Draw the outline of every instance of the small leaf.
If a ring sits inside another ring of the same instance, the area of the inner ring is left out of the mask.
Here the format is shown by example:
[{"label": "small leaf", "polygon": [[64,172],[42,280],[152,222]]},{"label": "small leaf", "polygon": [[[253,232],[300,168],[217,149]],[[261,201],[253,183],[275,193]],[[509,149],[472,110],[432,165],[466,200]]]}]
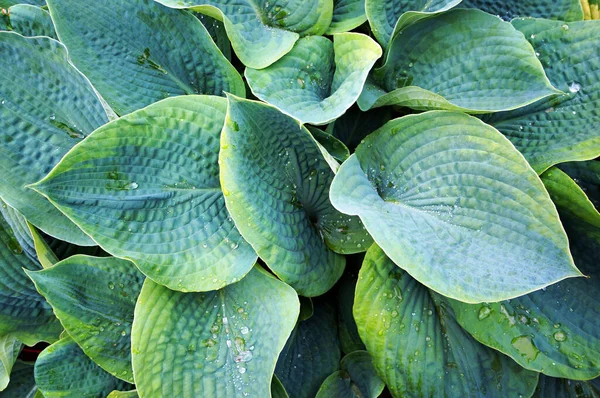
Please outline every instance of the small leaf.
[{"label": "small leaf", "polygon": [[277,108],[284,113],[297,119],[302,123],[321,125],[329,123],[344,113],[356,100],[359,96],[368,74],[377,59],[382,55],[381,48],[368,36],[356,33],[343,33],[334,35],[333,43],[325,37],[311,36],[300,39],[291,51],[269,67],[259,70],[247,68],[245,74],[254,95]]},{"label": "small leaf", "polygon": [[34,281],[38,290],[48,300],[65,329],[89,357],[106,371],[123,380],[133,383],[130,354],[131,349],[130,337],[135,303],[141,289],[144,278],[131,262],[109,257],[100,258],[77,255],[60,262],[50,268],[37,272],[28,272],[29,277]]},{"label": "small leaf", "polygon": [[373,33],[384,48],[387,48],[392,38],[404,27],[421,19],[449,10],[460,3],[460,0],[436,0],[432,1],[418,0],[366,0],[365,5],[367,17]]},{"label": "small leaf", "polygon": [[5,390],[10,380],[13,367],[22,347],[22,343],[17,338],[9,334],[7,335],[0,336],[0,391]]},{"label": "small leaf", "polygon": [[132,388],[129,384],[119,380],[103,370],[90,359],[70,337],[66,337],[44,349],[35,363],[35,382],[45,398],[74,397],[104,397],[114,390]]},{"label": "small leaf", "polygon": [[0,30],[7,30],[16,32],[24,36],[47,36],[56,39],[56,35],[50,15],[47,11],[37,6],[26,4],[15,4],[6,10],[0,17]]},{"label": "small leaf", "polygon": [[230,0],[155,0],[171,8],[186,8],[209,15],[223,21],[232,46],[237,55],[243,64],[251,68],[259,69],[267,67],[289,52],[300,36],[313,35],[317,36],[323,34],[331,23],[334,3],[330,0],[295,0],[284,2],[275,1],[256,2],[249,0],[236,1]]},{"label": "small leaf", "polygon": [[156,397],[163,396],[188,398],[205,396],[219,398],[249,396],[264,397],[270,394],[272,376],[277,358],[298,317],[299,309],[298,299],[293,289],[268,274],[257,266],[241,281],[217,291],[202,293],[184,293],[172,291],[149,280],[144,283],[135,311],[132,336],[132,351],[134,375],[140,396]]},{"label": "small leaf", "polygon": [[337,335],[336,314],[335,309],[326,302],[322,301],[314,304],[314,314],[309,318],[303,321],[299,321],[290,336],[278,359],[275,373],[290,394],[294,398],[310,398],[314,397],[323,381],[333,372],[339,369],[340,351]]},{"label": "small leaf", "polygon": [[105,0],[100,3],[93,0],[48,0],[48,5],[61,41],[66,45],[73,63],[89,78],[111,107],[120,115],[129,113],[169,96],[196,94],[223,95],[224,91],[245,95],[245,89],[241,78],[235,69],[221,53],[200,21],[188,12],[168,8],[151,0]]},{"label": "small leaf", "polygon": [[376,398],[381,394],[385,386],[385,384],[377,374],[371,356],[365,351],[356,351],[345,356],[340,363],[342,369],[335,372],[326,379],[321,386],[315,398],[349,397],[360,398]]},{"label": "small leaf", "polygon": [[[562,221],[569,236],[571,251],[577,265],[589,278],[576,278],[566,280],[530,294],[500,303],[472,305],[456,302],[449,302],[456,312],[458,322],[479,341],[510,356],[522,366],[551,376],[575,379],[587,379],[600,376],[600,309],[596,301],[600,294],[598,257],[600,253],[600,215],[586,198],[582,190],[565,174],[558,169],[552,168],[542,175],[542,179],[558,209]],[[529,355],[535,346],[535,355]]]},{"label": "small leaf", "polygon": [[5,202],[23,214],[28,221],[48,234],[79,245],[93,245],[92,241],[43,197],[24,186],[39,180],[51,170],[68,150],[93,130],[108,121],[105,111],[88,80],[69,62],[65,47],[57,41],[43,37],[25,38],[12,32],[0,32],[0,68],[3,74],[0,84],[0,168],[0,195]]},{"label": "small leaf", "polygon": [[491,124],[508,137],[534,168],[540,174],[551,166],[562,162],[587,160],[600,156],[600,138],[597,133],[600,128],[600,114],[596,111],[600,106],[600,80],[597,75],[600,68],[595,49],[600,46],[600,37],[597,33],[600,28],[600,21],[593,21],[566,23],[559,21],[528,19],[518,19],[513,21],[513,25],[525,35],[537,52],[551,82],[568,94],[549,98],[522,109],[490,116],[484,119],[487,123]]},{"label": "small leaf", "polygon": [[525,370],[509,358],[498,352],[480,344],[458,325],[450,308],[445,307],[439,300],[440,296],[431,291],[396,266],[377,245],[373,245],[368,251],[361,269],[357,286],[354,313],[360,335],[373,359],[375,367],[394,397],[414,396],[487,397],[530,396],[534,391],[538,378],[538,373]]},{"label": "small leaf", "polygon": [[563,93],[552,86],[545,74],[542,66],[530,44],[511,24],[478,10],[456,9],[419,21],[402,30],[391,42],[384,65],[373,73],[374,82],[367,82],[358,103],[362,110],[387,105],[405,106],[418,110],[440,109],[455,110],[471,113],[484,113],[510,110],[525,106],[552,95]]},{"label": "small leaf", "polygon": [[333,208],[328,199],[328,187],[333,178],[333,173],[310,133],[295,120],[266,104],[229,96],[229,106],[225,125],[221,137],[221,150],[219,155],[221,184],[227,207],[240,232],[274,273],[304,296],[318,296],[329,290],[340,277],[344,269],[345,259],[332,251],[347,253],[364,251],[371,241],[358,218],[345,216]]},{"label": "small leaf", "polygon": [[59,165],[43,180],[32,187],[45,195],[63,212],[107,251],[115,256],[133,261],[147,277],[174,290],[189,291],[215,290],[240,279],[250,270],[256,260],[256,254],[238,233],[226,210],[218,176],[219,137],[225,116],[226,100],[220,97],[204,96],[182,96],[161,101],[103,126],[65,156]]},{"label": "small leaf", "polygon": [[289,396],[280,380],[279,380],[275,374],[273,374],[271,385],[271,397],[274,398],[289,398]]},{"label": "small leaf", "polygon": [[463,0],[460,7],[471,8],[477,8],[494,15],[496,15],[505,20],[509,21],[517,17],[531,17],[562,20],[563,21],[578,21],[583,19],[582,1],[578,0],[538,0],[533,2],[518,0],[506,0],[502,1],[490,0]]},{"label": "small leaf", "polygon": [[333,0],[334,7],[331,24],[325,33],[328,35],[334,35],[332,34],[347,32],[363,24],[367,19],[365,11],[365,0]]},{"label": "small leaf", "polygon": [[523,295],[569,277],[580,276],[569,253],[567,239],[556,212],[540,180],[524,159],[504,137],[493,128],[468,115],[443,111],[434,111],[393,120],[366,138],[356,151],[340,168],[331,186],[330,196],[334,207],[347,214],[359,215],[368,231],[393,261],[422,283],[439,293],[466,302],[498,301]]}]

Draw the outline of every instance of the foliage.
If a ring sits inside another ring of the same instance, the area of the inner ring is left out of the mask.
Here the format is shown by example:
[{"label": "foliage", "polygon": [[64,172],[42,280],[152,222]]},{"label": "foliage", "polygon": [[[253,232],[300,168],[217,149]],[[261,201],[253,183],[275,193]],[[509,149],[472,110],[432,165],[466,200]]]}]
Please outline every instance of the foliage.
[{"label": "foliage", "polygon": [[369,0],[102,0],[0,0],[0,396],[14,397],[422,397],[600,397],[600,165],[600,18],[597,1]]}]

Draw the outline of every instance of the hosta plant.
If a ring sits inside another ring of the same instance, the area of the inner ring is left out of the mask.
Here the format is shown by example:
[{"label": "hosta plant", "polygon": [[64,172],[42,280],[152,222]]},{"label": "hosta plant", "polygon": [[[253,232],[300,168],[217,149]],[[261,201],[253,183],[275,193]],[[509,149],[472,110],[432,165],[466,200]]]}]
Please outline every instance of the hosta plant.
[{"label": "hosta plant", "polygon": [[12,397],[490,397],[600,397],[600,145],[600,25],[597,1],[361,0],[256,1],[252,0],[21,0],[0,0],[0,396]]}]

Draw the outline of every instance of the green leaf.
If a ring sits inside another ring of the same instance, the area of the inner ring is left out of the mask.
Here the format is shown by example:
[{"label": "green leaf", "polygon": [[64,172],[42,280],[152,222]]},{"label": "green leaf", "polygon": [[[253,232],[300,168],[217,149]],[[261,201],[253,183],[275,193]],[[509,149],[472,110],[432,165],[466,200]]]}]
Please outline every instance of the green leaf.
[{"label": "green leaf", "polygon": [[571,258],[566,237],[557,214],[539,178],[508,140],[493,128],[468,115],[444,111],[434,111],[392,120],[365,139],[355,152],[340,168],[332,184],[330,193],[331,201],[338,210],[351,215],[359,215],[373,238],[396,264],[420,282],[439,293],[466,302],[498,301],[515,297],[537,290],[568,277],[581,276]]},{"label": "green leaf", "polygon": [[289,396],[280,380],[279,380],[275,374],[274,373],[272,378],[271,385],[271,397],[274,398],[289,398]]},{"label": "green leaf", "polygon": [[9,206],[0,198],[0,213],[6,222],[8,227],[10,228],[9,234],[16,240],[16,244],[14,248],[17,252],[21,250],[35,263],[39,262],[38,261],[36,253],[34,240],[27,221],[18,211]]},{"label": "green leaf", "polygon": [[50,306],[36,290],[33,284],[23,270],[40,270],[41,266],[26,254],[11,228],[4,218],[0,216],[0,336],[10,334],[26,344],[32,346],[41,341],[55,342],[62,328],[54,315]]},{"label": "green leaf", "polygon": [[6,9],[14,5],[19,4],[30,4],[35,5],[40,7],[45,5],[45,0],[0,0],[0,7]]},{"label": "green leaf", "polygon": [[321,125],[329,123],[344,113],[356,100],[359,96],[368,74],[375,62],[382,55],[381,48],[368,36],[357,33],[334,34],[333,43],[325,37],[311,36],[298,40],[291,51],[269,67],[259,70],[246,68],[245,75],[254,95],[274,106],[284,113],[297,119],[302,123]]},{"label": "green leaf", "polygon": [[458,322],[479,341],[508,355],[524,367],[555,377],[578,379],[587,379],[600,376],[600,309],[597,302],[600,292],[600,286],[597,282],[600,275],[597,259],[600,254],[600,215],[586,197],[582,190],[565,174],[557,169],[553,168],[542,175],[542,179],[558,209],[563,223],[569,235],[571,248],[576,264],[589,278],[578,278],[566,280],[537,292],[500,303],[477,305],[468,305],[457,302],[450,302],[457,315]]},{"label": "green leaf", "polygon": [[202,293],[184,293],[172,291],[149,280],[144,283],[135,311],[132,336],[133,369],[138,391],[141,396],[196,397],[202,396],[219,398],[249,396],[264,397],[270,395],[271,379],[277,358],[298,317],[299,309],[298,299],[293,289],[273,277],[257,266],[241,281],[217,291]]},{"label": "green leaf", "polygon": [[107,397],[108,398],[138,398],[139,396],[137,392],[137,390],[125,391],[117,391],[115,390],[110,393]]},{"label": "green leaf", "polygon": [[343,352],[348,354],[357,351],[365,349],[364,345],[359,336],[356,324],[353,317],[352,309],[355,298],[355,292],[358,274],[358,268],[354,269],[348,267],[338,284],[337,299],[338,327],[338,334],[341,348]]},{"label": "green leaf", "polygon": [[315,398],[349,397],[362,398],[376,398],[381,394],[385,386],[385,384],[377,374],[371,356],[365,351],[357,351],[345,356],[340,363],[341,370],[335,372],[326,379],[321,386]]},{"label": "green leaf", "polygon": [[494,15],[497,15],[507,21],[519,16],[524,17],[532,17],[552,19],[567,21],[577,21],[582,20],[584,16],[580,0],[543,0],[533,1],[511,0],[498,1],[494,0],[463,0],[460,7],[471,8],[477,8]]},{"label": "green leaf", "polygon": [[43,268],[48,268],[57,263],[59,260],[46,241],[37,230],[35,227],[28,223],[31,235],[33,239],[34,246],[36,255],[38,260]]},{"label": "green leaf", "polygon": [[256,2],[252,0],[235,1],[231,0],[155,0],[171,8],[188,8],[198,12],[206,14],[223,21],[232,46],[237,55],[243,64],[251,68],[260,69],[268,66],[289,52],[300,36],[313,35],[321,35],[326,31],[332,20],[333,4],[332,0],[293,0],[285,2],[276,0],[271,2]]},{"label": "green leaf", "polygon": [[0,187],[0,195],[5,202],[23,214],[29,222],[52,236],[81,245],[90,245],[94,243],[43,197],[24,186],[38,180],[48,173],[69,149],[88,134],[108,120],[101,103],[89,82],[68,60],[65,47],[57,41],[42,37],[26,38],[11,32],[0,32],[0,68],[3,74],[0,84]]},{"label": "green leaf", "polygon": [[70,337],[66,337],[44,349],[35,363],[35,381],[45,398],[72,397],[104,397],[114,390],[132,388],[129,384],[119,380],[103,370],[90,359]]},{"label": "green leaf", "polygon": [[59,38],[67,47],[74,64],[86,75],[114,110],[120,115],[127,114],[166,97],[187,94],[203,94],[222,95],[224,90],[243,96],[245,92],[243,81],[235,69],[221,53],[200,21],[188,12],[170,9],[150,0],[107,0],[100,3],[92,0],[48,0],[49,7]]},{"label": "green leaf", "polygon": [[600,45],[600,21],[590,21],[570,23],[555,21],[528,19],[518,19],[513,21],[513,25],[522,32],[536,50],[550,80],[554,85],[568,93],[562,96],[552,97],[520,110],[494,115],[484,119],[508,137],[526,158],[535,170],[540,174],[551,166],[562,162],[591,159],[600,155],[600,138],[597,133],[600,128],[600,114],[596,111],[600,105],[600,63],[596,56],[596,50]]},{"label": "green leaf", "polygon": [[132,261],[151,279],[172,289],[184,291],[201,291],[214,290],[241,279],[252,267],[256,259],[256,254],[240,235],[228,215],[219,182],[218,155],[220,134],[225,116],[226,102],[224,98],[209,96],[182,96],[161,101],[103,126],[70,151],[50,174],[33,188],[47,196],[62,211],[109,253]]},{"label": "green leaf", "polygon": [[391,109],[388,107],[377,108],[367,112],[362,112],[357,106],[353,106],[344,114],[327,126],[327,132],[342,141],[347,147],[353,151],[360,142],[364,138],[387,122],[391,119]]},{"label": "green leaf", "polygon": [[219,49],[227,59],[231,62],[231,44],[228,38],[223,22],[204,14],[194,13],[194,14],[202,23]]},{"label": "green leaf", "polygon": [[439,301],[439,296],[422,285],[394,264],[377,245],[373,245],[368,251],[361,269],[357,286],[354,313],[360,335],[373,359],[377,371],[395,397],[414,396],[488,397],[531,396],[538,379],[538,373],[525,370],[503,354],[479,344],[457,324],[451,309]]},{"label": "green leaf", "polygon": [[241,234],[252,246],[274,273],[304,296],[316,296],[324,293],[332,287],[342,274],[345,264],[345,258],[333,252],[348,253],[363,251],[371,242],[358,217],[348,217],[336,211],[328,200],[328,189],[333,177],[333,173],[310,133],[295,120],[281,113],[275,108],[265,104],[229,96],[229,105],[225,125],[221,136],[220,167],[220,177],[227,207]]},{"label": "green leaf", "polygon": [[600,398],[600,390],[590,382],[554,378],[544,375],[540,375],[539,383],[532,398]]},{"label": "green leaf", "polygon": [[295,398],[310,398],[314,397],[323,381],[333,372],[339,369],[340,351],[337,335],[336,313],[334,308],[325,301],[314,302],[314,312],[311,317],[298,323],[292,332],[279,357],[275,373],[291,396]]},{"label": "green leaf", "polygon": [[560,169],[567,173],[581,188],[585,193],[596,209],[600,209],[600,162],[596,161],[588,161],[586,162],[572,162],[561,164]]},{"label": "green leaf", "polygon": [[17,360],[12,369],[11,380],[7,388],[0,392],[0,396],[8,398],[34,398],[41,397],[34,380],[34,366],[32,364]]},{"label": "green leaf", "polygon": [[384,65],[373,73],[374,82],[367,82],[358,103],[362,110],[387,105],[405,106],[418,110],[440,109],[457,110],[469,113],[482,113],[512,110],[553,95],[563,93],[552,86],[530,44],[511,24],[478,10],[457,9],[419,21],[405,28],[392,39]]},{"label": "green leaf", "polygon": [[365,10],[365,0],[333,0],[334,9],[333,10],[332,21],[325,33],[328,35],[332,35],[337,33],[341,33],[349,31],[361,25],[367,21]]},{"label": "green leaf", "polygon": [[77,255],[60,262],[50,268],[37,272],[28,272],[29,277],[34,281],[39,292],[48,300],[65,329],[90,358],[109,373],[121,379],[133,383],[133,376],[131,366],[131,344],[130,340],[135,304],[143,283],[144,278],[131,262],[109,257],[100,258]]},{"label": "green leaf", "polygon": [[10,7],[7,11],[0,16],[0,30],[7,30],[16,32],[24,36],[48,36],[52,38],[56,38],[56,34],[54,28],[50,15],[47,11],[39,7],[27,4],[17,4]]},{"label": "green leaf", "polygon": [[0,391],[5,390],[10,380],[13,366],[22,347],[22,343],[17,338],[9,334],[7,335],[0,336]]},{"label": "green leaf", "polygon": [[421,19],[449,10],[460,3],[462,0],[391,0],[366,0],[365,4],[366,14],[373,33],[384,48],[387,48],[393,37],[403,28]]},{"label": "green leaf", "polygon": [[334,172],[340,167],[338,162],[342,162],[350,156],[350,153],[347,147],[339,140],[331,134],[324,131],[318,128],[311,126],[307,125],[306,127],[316,141],[325,149],[326,153],[323,153],[323,156],[329,155],[338,163],[335,165]]}]

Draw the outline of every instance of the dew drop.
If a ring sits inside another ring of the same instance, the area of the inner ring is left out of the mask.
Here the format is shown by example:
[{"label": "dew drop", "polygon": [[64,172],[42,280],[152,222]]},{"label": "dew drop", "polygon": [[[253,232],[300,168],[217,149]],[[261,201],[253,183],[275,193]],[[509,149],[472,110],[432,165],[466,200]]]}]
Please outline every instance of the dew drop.
[{"label": "dew drop", "polygon": [[123,330],[122,332],[121,330],[121,336],[126,336],[127,335],[127,331]]},{"label": "dew drop", "polygon": [[485,319],[489,317],[492,311],[490,307],[486,306],[482,306],[479,310],[478,315],[478,319],[481,320]]},{"label": "dew drop", "polygon": [[246,372],[246,368],[244,367],[240,367],[239,369],[239,373],[242,374],[244,374]]},{"label": "dew drop", "polygon": [[563,24],[562,27],[562,29],[566,31],[567,30],[569,30],[569,26],[567,24]]},{"label": "dew drop", "polygon": [[113,282],[109,282],[108,285],[109,289],[113,290],[115,288],[115,284]]},{"label": "dew drop", "polygon": [[240,331],[243,335],[248,334],[249,330],[248,327],[244,327],[246,326],[242,327],[241,327]]},{"label": "dew drop", "polygon": [[572,93],[576,93],[580,91],[581,87],[582,86],[578,83],[574,82],[569,86],[569,91]]},{"label": "dew drop", "polygon": [[556,341],[561,342],[565,341],[567,338],[566,334],[565,333],[561,331],[558,331],[553,334],[553,337]]}]

